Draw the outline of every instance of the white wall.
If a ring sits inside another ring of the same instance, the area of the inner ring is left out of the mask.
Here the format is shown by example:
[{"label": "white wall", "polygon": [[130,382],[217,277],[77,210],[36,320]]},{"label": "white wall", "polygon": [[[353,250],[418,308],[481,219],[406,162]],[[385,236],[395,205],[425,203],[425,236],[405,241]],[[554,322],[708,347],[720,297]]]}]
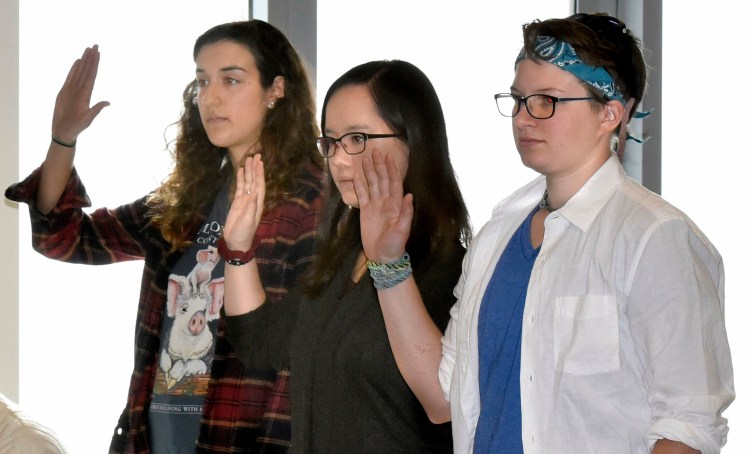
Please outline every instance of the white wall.
[{"label": "white wall", "polygon": [[749,299],[742,283],[750,272],[750,246],[746,232],[747,210],[743,202],[747,191],[747,169],[750,146],[746,140],[748,116],[747,83],[747,18],[750,14],[750,4],[733,0],[715,0],[709,4],[690,6],[680,0],[664,0],[663,57],[663,114],[662,195],[686,212],[703,230],[723,255],[726,274],[726,320],[735,373],[735,386],[738,397],[725,414],[729,421],[729,440],[723,452],[729,454],[744,454],[750,452],[750,432],[746,429],[750,407],[750,357],[745,350],[750,336],[747,323],[750,318]]},{"label": "white wall", "polygon": [[[15,181],[18,177],[18,59],[19,55],[18,42],[18,0],[0,0],[0,44],[0,59],[3,63],[3,69],[0,73],[0,98],[0,160],[3,164],[0,168],[0,183]],[[3,326],[0,330],[0,358],[3,358],[3,366],[0,370],[0,393],[13,400],[18,400],[19,382],[17,371],[19,358],[18,301],[18,253],[19,247],[16,241],[10,240],[5,243],[4,261],[0,268],[5,283],[0,288],[0,312],[3,318]],[[18,213],[13,204],[6,201],[0,206],[0,238],[14,239],[18,237]]]}]

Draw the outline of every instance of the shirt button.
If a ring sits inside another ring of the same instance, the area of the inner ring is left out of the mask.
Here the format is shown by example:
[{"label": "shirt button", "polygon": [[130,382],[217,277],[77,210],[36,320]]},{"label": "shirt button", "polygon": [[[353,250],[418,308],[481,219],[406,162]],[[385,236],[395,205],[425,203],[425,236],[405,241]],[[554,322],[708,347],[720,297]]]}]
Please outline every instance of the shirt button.
[{"label": "shirt button", "polygon": [[530,374],[529,377],[529,381],[532,382],[533,382],[533,374]]}]

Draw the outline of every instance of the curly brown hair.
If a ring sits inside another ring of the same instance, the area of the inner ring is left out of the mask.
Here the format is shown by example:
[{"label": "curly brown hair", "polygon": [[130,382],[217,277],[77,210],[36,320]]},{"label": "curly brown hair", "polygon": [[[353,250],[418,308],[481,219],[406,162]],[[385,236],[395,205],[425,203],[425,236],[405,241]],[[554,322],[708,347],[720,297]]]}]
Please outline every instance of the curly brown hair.
[{"label": "curly brown hair", "polygon": [[[260,146],[268,176],[265,203],[266,211],[274,208],[292,193],[295,176],[300,168],[311,163],[322,170],[322,159],[316,151],[315,140],[319,133],[316,117],[312,85],[303,61],[286,37],[277,29],[264,21],[252,20],[222,24],[208,30],[196,40],[193,53],[194,59],[204,46],[222,41],[230,41],[244,46],[252,53],[260,74],[262,87],[269,88],[277,76],[283,76],[285,83],[285,96],[277,101],[276,107],[267,113],[260,139]],[[149,198],[151,223],[157,227],[175,251],[191,244],[196,225],[223,185],[234,178],[234,171],[227,155],[227,149],[212,145],[203,126],[195,99],[198,87],[193,79],[183,91],[183,108],[172,153],[173,168],[170,174]]]}]

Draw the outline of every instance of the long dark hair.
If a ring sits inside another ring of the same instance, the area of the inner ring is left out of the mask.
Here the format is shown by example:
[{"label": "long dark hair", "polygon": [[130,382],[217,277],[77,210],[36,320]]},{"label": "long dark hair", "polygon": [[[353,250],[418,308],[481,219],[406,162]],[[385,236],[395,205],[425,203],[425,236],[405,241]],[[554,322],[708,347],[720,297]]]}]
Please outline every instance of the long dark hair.
[{"label": "long dark hair", "polygon": [[[265,202],[266,210],[272,209],[293,191],[294,178],[301,166],[312,164],[322,169],[322,160],[316,151],[314,142],[319,133],[315,116],[315,105],[310,80],[302,60],[288,40],[278,29],[263,21],[251,20],[218,25],[208,30],[196,40],[193,53],[194,59],[205,45],[228,40],[246,47],[252,54],[260,74],[262,87],[269,88],[278,75],[285,79],[285,96],[277,100],[275,108],[267,111],[260,141],[264,162],[269,175]],[[197,105],[193,102],[198,91],[194,80],[183,90],[183,112],[178,123],[178,132],[173,151],[174,167],[171,173],[149,199],[151,207],[151,222],[158,227],[166,240],[176,249],[189,245],[193,238],[196,222],[218,193],[223,183],[235,176],[232,166],[227,164],[227,149],[214,146],[210,141],[203,127]]]},{"label": "long dark hair", "polygon": [[[413,266],[418,269],[433,258],[449,254],[458,242],[466,243],[472,235],[468,214],[450,159],[445,121],[440,101],[430,80],[420,69],[408,62],[396,60],[371,61],[354,67],[336,80],[328,90],[322,108],[320,129],[325,130],[327,105],[331,97],[344,86],[361,85],[368,88],[380,116],[394,132],[404,137],[409,149],[408,167],[404,183],[404,192],[412,194],[415,211],[410,234],[406,247],[412,258]],[[317,294],[328,285],[350,251],[361,246],[359,210],[346,207],[329,174],[328,190],[320,232],[323,239],[317,259],[311,270],[307,288],[312,295]]]}]

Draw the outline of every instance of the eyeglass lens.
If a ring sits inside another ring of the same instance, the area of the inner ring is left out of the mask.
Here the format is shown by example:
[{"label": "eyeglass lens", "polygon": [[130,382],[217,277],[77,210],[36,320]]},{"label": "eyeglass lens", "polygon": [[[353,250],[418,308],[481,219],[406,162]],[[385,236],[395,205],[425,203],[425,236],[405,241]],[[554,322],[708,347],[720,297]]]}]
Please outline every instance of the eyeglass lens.
[{"label": "eyeglass lens", "polygon": [[524,98],[512,96],[500,96],[496,98],[498,109],[503,116],[514,117],[518,112],[521,103],[525,104],[528,113],[533,117],[539,119],[545,119],[549,118],[553,115],[555,102],[553,98],[542,94],[535,94]]},{"label": "eyeglass lens", "polygon": [[363,133],[350,133],[343,135],[339,140],[328,137],[322,137],[318,139],[317,143],[320,153],[325,157],[331,157],[335,152],[336,143],[340,142],[345,152],[351,155],[362,153],[365,149],[367,138]]}]

